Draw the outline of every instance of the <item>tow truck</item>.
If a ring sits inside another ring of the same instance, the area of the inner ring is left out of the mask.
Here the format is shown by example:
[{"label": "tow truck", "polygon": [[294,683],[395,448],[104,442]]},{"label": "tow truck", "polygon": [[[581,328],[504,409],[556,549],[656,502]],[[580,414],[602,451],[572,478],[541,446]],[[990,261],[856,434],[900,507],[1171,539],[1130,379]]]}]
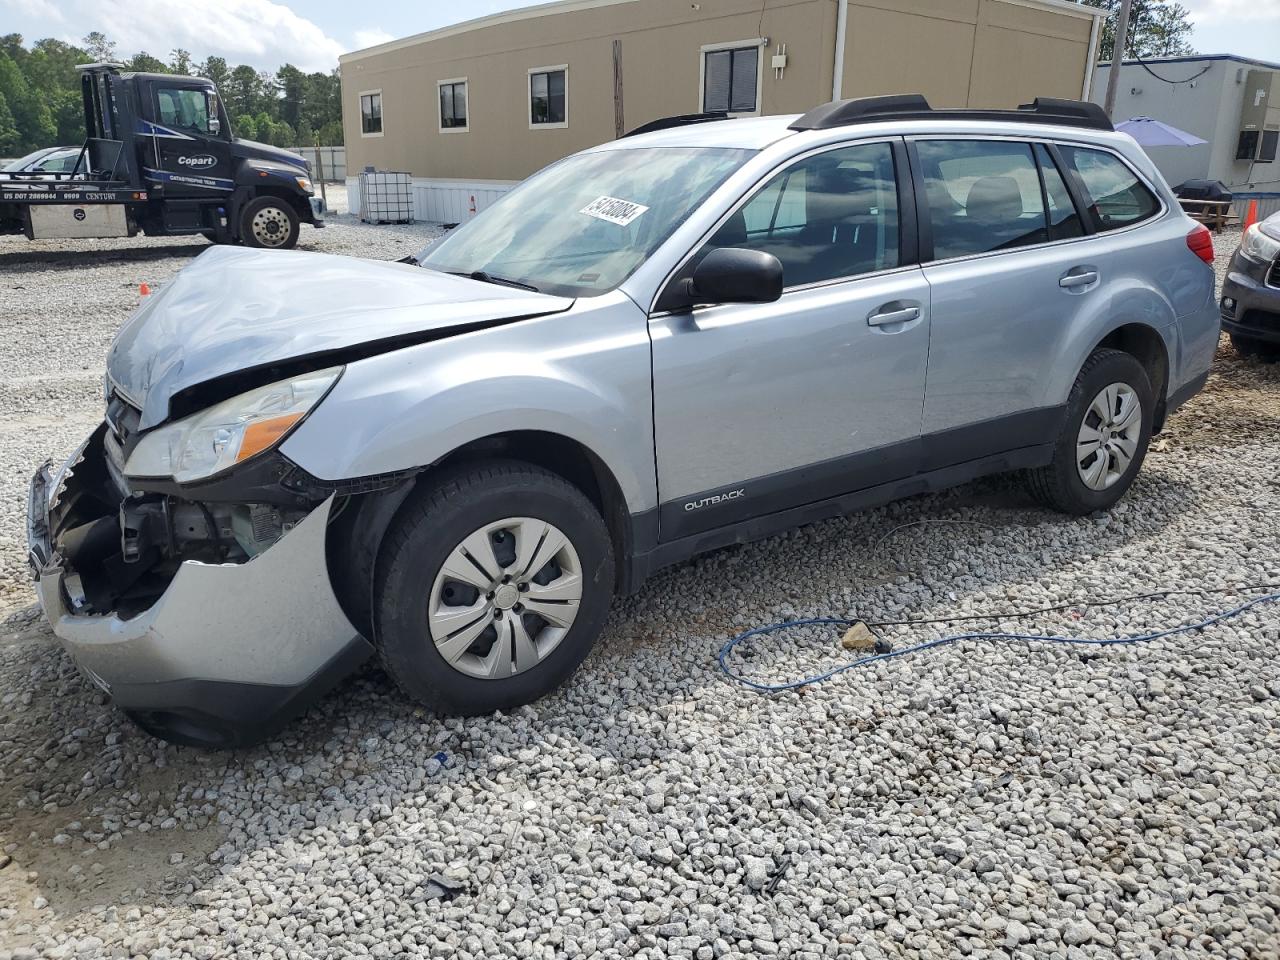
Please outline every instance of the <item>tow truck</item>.
[{"label": "tow truck", "polygon": [[235,137],[214,82],[204,78],[123,71],[120,64],[96,63],[79,66],[87,138],[72,170],[55,176],[14,173],[0,181],[0,233],[24,233],[30,240],[148,235],[202,235],[216,243],[237,243],[257,247],[285,249],[295,246],[302,222],[324,227],[324,205],[313,193],[309,163],[295,153]]}]

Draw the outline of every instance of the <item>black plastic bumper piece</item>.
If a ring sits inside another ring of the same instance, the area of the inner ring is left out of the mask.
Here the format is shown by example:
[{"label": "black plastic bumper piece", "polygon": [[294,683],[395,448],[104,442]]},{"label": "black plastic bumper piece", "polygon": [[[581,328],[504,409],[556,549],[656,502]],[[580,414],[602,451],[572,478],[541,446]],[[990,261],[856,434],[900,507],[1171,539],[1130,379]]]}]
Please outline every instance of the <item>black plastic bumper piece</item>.
[{"label": "black plastic bumper piece", "polygon": [[1272,265],[1258,263],[1237,253],[1232,260],[1228,274],[1223,284],[1220,305],[1223,330],[1237,337],[1280,344],[1280,288],[1267,284],[1267,277],[1272,273]]},{"label": "black plastic bumper piece", "polygon": [[247,747],[267,739],[357,670],[372,655],[373,647],[363,638],[358,636],[303,683],[286,686],[191,679],[158,683],[116,684],[112,686],[112,701],[143,729],[156,737],[175,743],[211,749]]}]

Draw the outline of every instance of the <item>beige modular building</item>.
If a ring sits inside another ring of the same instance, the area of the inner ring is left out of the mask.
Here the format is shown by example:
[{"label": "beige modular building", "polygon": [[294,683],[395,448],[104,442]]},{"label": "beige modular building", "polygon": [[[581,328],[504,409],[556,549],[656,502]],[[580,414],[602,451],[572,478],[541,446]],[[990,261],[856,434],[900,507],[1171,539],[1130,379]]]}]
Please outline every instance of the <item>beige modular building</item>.
[{"label": "beige modular building", "polygon": [[561,0],[501,13],[346,54],[340,58],[343,121],[353,207],[359,202],[354,175],[368,167],[412,174],[415,212],[420,219],[459,221],[546,164],[661,117],[715,110],[741,116],[798,113],[833,99],[891,93],[923,93],[934,106],[1011,107],[1039,95],[1089,99],[1103,12],[1066,0]]}]

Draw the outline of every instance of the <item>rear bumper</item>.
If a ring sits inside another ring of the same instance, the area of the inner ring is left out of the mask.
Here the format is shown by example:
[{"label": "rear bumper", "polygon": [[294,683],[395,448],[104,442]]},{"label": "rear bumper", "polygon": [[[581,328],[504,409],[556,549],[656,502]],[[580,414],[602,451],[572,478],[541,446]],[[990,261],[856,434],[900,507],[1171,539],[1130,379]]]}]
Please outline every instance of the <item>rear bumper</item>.
[{"label": "rear bumper", "polygon": [[1229,272],[1224,281],[1219,305],[1223,328],[1234,335],[1257,340],[1280,343],[1280,288],[1266,285],[1265,278],[1270,265],[1259,265],[1237,253],[1232,259]]},{"label": "rear bumper", "polygon": [[161,596],[147,610],[124,619],[117,613],[91,614],[76,610],[75,572],[69,572],[51,537],[50,506],[75,487],[77,465],[102,453],[100,430],[60,469],[46,463],[34,476],[29,496],[28,549],[40,603],[54,632],[86,677],[124,709],[141,712],[145,727],[179,741],[226,747],[263,738],[360,665],[372,651],[342,611],[329,581],[325,550],[326,529],[333,501],[327,499],[269,548],[244,564],[183,562]]}]

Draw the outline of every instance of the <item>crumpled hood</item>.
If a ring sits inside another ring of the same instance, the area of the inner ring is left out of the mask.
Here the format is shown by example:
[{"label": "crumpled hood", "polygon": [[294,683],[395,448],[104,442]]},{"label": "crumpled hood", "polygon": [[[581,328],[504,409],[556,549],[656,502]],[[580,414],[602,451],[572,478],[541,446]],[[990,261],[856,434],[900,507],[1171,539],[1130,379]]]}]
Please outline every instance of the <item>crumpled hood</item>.
[{"label": "crumpled hood", "polygon": [[457,277],[406,264],[306,252],[214,247],[201,254],[141,306],[118,333],[109,352],[107,370],[113,384],[142,411],[140,430],[165,421],[172,396],[193,386],[250,369],[385,341],[387,349],[456,328],[466,329],[563,311],[572,306],[572,300]]}]

